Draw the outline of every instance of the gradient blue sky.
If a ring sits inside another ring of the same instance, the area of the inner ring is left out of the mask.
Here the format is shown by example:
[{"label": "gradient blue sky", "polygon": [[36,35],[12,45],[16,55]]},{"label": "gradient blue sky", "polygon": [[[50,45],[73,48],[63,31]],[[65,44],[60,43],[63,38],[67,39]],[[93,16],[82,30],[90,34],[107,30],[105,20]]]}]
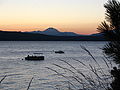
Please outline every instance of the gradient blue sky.
[{"label": "gradient blue sky", "polygon": [[105,14],[104,16],[105,10],[103,6],[103,4],[108,0],[0,0],[0,12],[1,10],[0,17],[0,28],[1,30],[24,31],[43,30],[49,27],[53,27],[58,29],[62,31],[70,31],[83,34],[88,34],[95,33],[96,31],[96,29],[99,23],[104,20]]}]

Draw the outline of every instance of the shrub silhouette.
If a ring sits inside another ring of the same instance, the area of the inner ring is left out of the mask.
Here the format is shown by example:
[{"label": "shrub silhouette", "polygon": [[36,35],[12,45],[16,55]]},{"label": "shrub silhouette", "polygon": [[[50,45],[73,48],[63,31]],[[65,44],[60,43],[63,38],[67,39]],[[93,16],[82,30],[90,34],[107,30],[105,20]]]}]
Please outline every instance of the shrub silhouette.
[{"label": "shrub silhouette", "polygon": [[[102,34],[103,32],[106,38],[109,42],[104,46],[103,50],[106,55],[108,55],[108,57],[112,58],[115,62],[115,63],[120,65],[120,2],[116,0],[110,0],[105,4],[104,5],[104,6],[106,10],[106,21],[102,22],[98,27],[98,31],[102,32]],[[111,69],[111,74],[114,78],[113,82],[111,84],[111,88],[107,89],[110,90],[120,90],[120,69],[117,69],[115,66],[112,71]]]}]

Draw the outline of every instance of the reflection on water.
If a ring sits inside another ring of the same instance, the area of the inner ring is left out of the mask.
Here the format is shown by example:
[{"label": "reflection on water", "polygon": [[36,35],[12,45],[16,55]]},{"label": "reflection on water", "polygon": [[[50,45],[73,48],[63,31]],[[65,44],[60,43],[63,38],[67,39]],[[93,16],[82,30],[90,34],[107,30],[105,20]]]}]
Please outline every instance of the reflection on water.
[{"label": "reflection on water", "polygon": [[[62,84],[66,83],[64,79],[61,77],[56,77],[55,73],[54,73],[44,67],[49,67],[54,68],[58,71],[59,71],[59,67],[55,67],[51,64],[55,63],[59,65],[63,65],[64,67],[68,67],[65,63],[60,61],[60,59],[70,62],[73,65],[84,71],[86,71],[86,69],[79,65],[78,62],[75,62],[74,59],[77,59],[87,64],[88,63],[94,64],[94,62],[92,63],[90,59],[91,59],[89,55],[83,50],[80,47],[80,45],[82,45],[89,49],[93,55],[97,58],[98,62],[102,64],[102,63],[100,60],[100,59],[102,55],[102,50],[100,49],[105,43],[105,42],[79,41],[66,41],[68,42],[62,41],[37,41],[13,41],[1,41],[0,44],[0,80],[5,76],[3,75],[7,75],[7,76],[0,86],[0,89],[5,90],[23,90],[27,89],[28,83],[29,83],[31,78],[34,77],[32,84],[30,88],[33,90],[53,90],[57,88],[55,87],[59,87],[60,83]],[[45,55],[45,60],[43,61],[28,61],[22,60],[25,56],[29,55],[33,55],[33,53],[43,53],[44,57]],[[55,55],[54,50],[61,50],[65,52],[65,54],[56,54]],[[62,81],[62,82],[59,81],[63,80]]]}]

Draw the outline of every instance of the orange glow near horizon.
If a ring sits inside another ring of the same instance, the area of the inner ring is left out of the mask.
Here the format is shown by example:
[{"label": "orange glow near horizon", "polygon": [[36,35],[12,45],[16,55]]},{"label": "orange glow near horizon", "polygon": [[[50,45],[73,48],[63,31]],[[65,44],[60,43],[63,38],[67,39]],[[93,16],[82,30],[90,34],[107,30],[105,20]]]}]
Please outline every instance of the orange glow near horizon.
[{"label": "orange glow near horizon", "polygon": [[0,0],[0,12],[1,10],[0,19],[0,30],[7,31],[34,31],[38,30],[42,31],[50,27],[56,28],[57,29],[62,32],[73,32],[81,34],[88,34],[97,33],[97,31],[96,29],[100,22],[104,20],[104,9],[103,4],[107,1],[105,0]]},{"label": "orange glow near horizon", "polygon": [[23,31],[21,32],[29,31],[27,32],[32,31],[39,31],[37,30],[42,31],[43,31],[48,28],[51,27],[55,28],[61,32],[74,32],[80,34],[90,34],[97,33],[97,30],[96,29],[98,24],[87,24],[73,25],[69,24],[71,25],[63,25],[57,24],[59,25],[0,25],[0,30],[7,31]]}]

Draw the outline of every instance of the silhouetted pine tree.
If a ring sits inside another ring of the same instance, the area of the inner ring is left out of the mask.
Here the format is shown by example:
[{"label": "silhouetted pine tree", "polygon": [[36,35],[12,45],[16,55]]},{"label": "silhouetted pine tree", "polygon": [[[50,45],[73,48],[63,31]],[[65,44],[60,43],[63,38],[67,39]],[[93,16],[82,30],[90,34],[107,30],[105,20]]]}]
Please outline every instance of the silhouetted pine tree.
[{"label": "silhouetted pine tree", "polygon": [[[102,22],[98,27],[98,31],[102,32],[102,34],[103,32],[105,36],[108,41],[109,41],[108,44],[105,45],[103,49],[104,53],[114,60],[116,63],[120,65],[120,2],[116,0],[108,0],[108,1],[104,6],[106,10],[106,21]],[[115,66],[112,71],[111,69],[111,74],[114,78],[113,82],[111,84],[111,88],[107,89],[110,90],[120,90],[120,69],[117,69]]]},{"label": "silhouetted pine tree", "polygon": [[120,2],[116,0],[108,0],[108,1],[104,6],[106,10],[106,21],[102,22],[98,27],[98,29],[97,27],[98,31],[104,33],[105,36],[108,41],[109,41],[108,44],[107,43],[103,49],[104,53],[114,60],[117,64],[120,64]]}]

